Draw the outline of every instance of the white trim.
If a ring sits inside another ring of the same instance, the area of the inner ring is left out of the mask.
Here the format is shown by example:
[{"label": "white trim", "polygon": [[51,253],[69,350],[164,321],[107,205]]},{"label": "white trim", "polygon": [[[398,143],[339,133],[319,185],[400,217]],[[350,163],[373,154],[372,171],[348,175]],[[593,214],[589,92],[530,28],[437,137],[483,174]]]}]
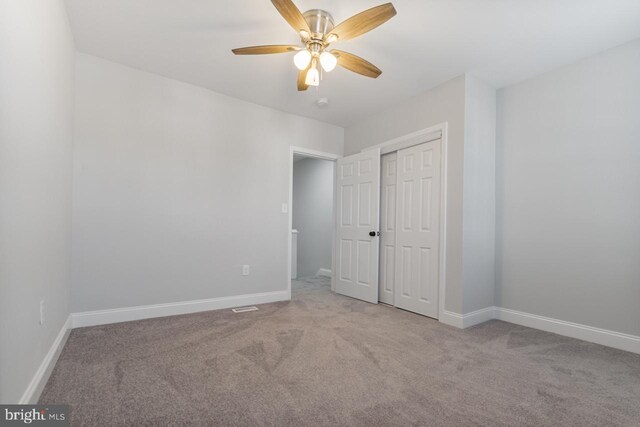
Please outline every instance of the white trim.
[{"label": "white trim", "polygon": [[444,310],[439,318],[440,322],[462,329],[486,322],[494,318],[495,307],[491,306],[468,313],[464,315]]},{"label": "white trim", "polygon": [[51,346],[18,403],[21,404],[35,404],[43,390],[66,342],[70,332],[72,323],[71,316],[68,316],[66,320]]},{"label": "white trim", "polygon": [[463,315],[456,313],[444,310],[444,311],[439,312],[439,316],[437,320],[442,323],[458,328],[463,329]]},{"label": "white trim", "polygon": [[325,152],[306,148],[294,146],[290,146],[290,153],[302,154],[306,157],[310,157],[335,161],[336,160],[344,156],[333,153]]},{"label": "white trim", "polygon": [[[289,175],[288,214],[288,229],[287,234],[288,238],[287,275],[287,286],[289,298],[291,300],[291,267],[292,249],[291,245],[292,239],[292,228],[293,180],[293,172],[294,154],[301,154],[305,156],[333,161],[334,162],[338,159],[343,157],[342,155],[294,146],[290,146],[289,155]],[[332,248],[332,270],[334,269],[335,261],[335,235],[336,197],[334,189],[333,217],[333,222],[332,227],[333,231]],[[335,279],[331,275],[331,290],[335,291]],[[334,165],[334,188],[336,180],[336,169]]]},{"label": "white trim", "polygon": [[116,323],[144,319],[177,315],[252,305],[290,300],[290,290],[272,292],[251,294],[180,302],[101,310],[77,313],[71,314],[73,328]]},{"label": "white trim", "polygon": [[337,189],[336,184],[338,180],[338,173],[337,160],[334,164],[333,189],[333,199],[332,226],[331,269],[331,291],[336,293],[336,278],[334,274],[333,276],[333,271],[336,271],[337,261],[337,257],[336,253],[337,249],[336,245],[337,239],[337,206],[338,200]]},{"label": "white trim", "polygon": [[473,326],[486,322],[495,318],[495,307],[491,306],[468,313],[462,316],[463,320],[463,328],[467,328]]},{"label": "white trim", "polygon": [[444,137],[446,126],[446,122],[445,122],[415,132],[362,149],[361,152],[377,148],[381,148],[381,155],[423,143],[433,141]]},{"label": "white trim", "polygon": [[635,353],[640,353],[640,337],[632,335],[565,321],[499,307],[494,308],[495,313],[494,318],[508,322],[533,328],[603,345]]},{"label": "white trim", "polygon": [[332,277],[332,270],[330,269],[320,268],[316,274],[317,276],[321,276]]},{"label": "white trim", "polygon": [[459,328],[465,328],[495,319],[557,334],[627,351],[640,354],[640,336],[636,336],[595,327],[561,320],[528,313],[499,307],[487,307],[464,315],[444,310],[439,320],[443,323]]},{"label": "white trim", "polygon": [[438,297],[439,315],[446,312],[445,304],[446,298],[446,268],[447,264],[446,260],[447,236],[447,216],[448,194],[448,122],[447,122],[428,128],[433,130],[439,128],[441,132],[441,201],[440,224],[440,243],[439,288]]}]

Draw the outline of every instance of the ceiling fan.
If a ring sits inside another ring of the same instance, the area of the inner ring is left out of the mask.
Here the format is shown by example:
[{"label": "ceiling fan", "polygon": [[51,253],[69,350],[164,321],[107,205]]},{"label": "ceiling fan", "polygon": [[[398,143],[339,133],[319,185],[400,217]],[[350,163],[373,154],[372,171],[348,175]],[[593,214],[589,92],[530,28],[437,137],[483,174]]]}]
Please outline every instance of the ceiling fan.
[{"label": "ceiling fan", "polygon": [[237,48],[231,51],[237,55],[252,55],[297,52],[294,57],[294,64],[299,70],[297,82],[298,91],[304,91],[310,86],[318,86],[320,81],[318,65],[325,71],[329,72],[339,65],[353,72],[376,79],[382,72],[379,68],[367,61],[350,53],[334,49],[328,49],[331,44],[338,41],[352,39],[370,31],[384,23],[397,14],[391,2],[364,11],[349,18],[336,26],[331,15],[326,11],[318,9],[309,10],[303,14],[291,0],[270,0],[282,16],[299,35],[304,46],[286,45],[268,45]]}]

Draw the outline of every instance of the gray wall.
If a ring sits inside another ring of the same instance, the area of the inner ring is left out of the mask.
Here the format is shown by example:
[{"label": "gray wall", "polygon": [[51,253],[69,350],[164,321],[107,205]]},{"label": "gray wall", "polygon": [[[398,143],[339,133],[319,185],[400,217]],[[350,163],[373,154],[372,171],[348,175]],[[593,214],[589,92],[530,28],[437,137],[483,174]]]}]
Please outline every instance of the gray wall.
[{"label": "gray wall", "polygon": [[[71,204],[73,73],[73,41],[62,1],[16,0],[2,0],[0,7],[0,403],[16,403],[20,399],[68,317],[71,279]],[[39,325],[39,302],[45,300],[45,324]]]},{"label": "gray wall", "polygon": [[497,158],[497,274],[496,301],[498,306],[640,336],[640,40],[631,43],[499,91],[498,97]]},{"label": "gray wall", "polygon": [[447,252],[445,309],[452,312],[464,314],[494,305],[495,281],[495,156],[496,90],[473,76],[463,75],[381,113],[352,125],[345,130],[345,153],[350,154],[356,153],[365,148],[444,122],[448,122],[447,195]]},{"label": "gray wall", "polygon": [[447,256],[445,309],[457,313],[462,313],[462,245],[464,142],[465,132],[465,76],[460,76],[433,89],[375,115],[357,122],[345,129],[345,154],[354,154],[365,148],[444,122],[448,122],[448,158],[447,179],[448,183],[447,206]]},{"label": "gray wall", "polygon": [[297,267],[298,277],[314,276],[320,268],[331,270],[333,222],[333,199],[334,169],[335,161],[307,158],[293,162],[293,205],[292,216],[293,228],[298,230],[298,250]]},{"label": "gray wall", "polygon": [[463,195],[463,314],[494,305],[495,281],[495,140],[496,122],[496,90],[473,76],[466,75],[465,113],[464,174]]},{"label": "gray wall", "polygon": [[[281,205],[288,201],[290,144],[340,154],[343,150],[343,129],[234,99],[194,86],[136,70],[80,53],[77,57],[74,178],[73,277],[73,312],[287,290],[288,214],[281,212]],[[241,264],[251,265],[251,275],[241,276]]]}]

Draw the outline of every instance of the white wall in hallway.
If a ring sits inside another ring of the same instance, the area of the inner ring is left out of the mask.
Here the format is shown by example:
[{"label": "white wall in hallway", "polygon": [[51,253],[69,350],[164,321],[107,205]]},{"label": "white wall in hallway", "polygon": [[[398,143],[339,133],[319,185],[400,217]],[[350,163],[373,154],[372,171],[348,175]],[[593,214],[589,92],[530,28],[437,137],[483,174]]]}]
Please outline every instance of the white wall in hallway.
[{"label": "white wall in hallway", "polygon": [[[339,154],[343,152],[343,129],[235,99],[194,86],[137,70],[84,54],[77,54],[76,108],[73,209],[73,311],[77,312],[287,290],[288,215],[282,212],[282,203],[288,202],[290,145]],[[241,276],[243,263],[250,265],[250,276]]]},{"label": "white wall in hallway", "polygon": [[639,336],[640,332],[640,39],[502,90],[498,94],[497,159],[497,268],[496,305],[509,309]]},{"label": "white wall in hallway", "polygon": [[331,270],[333,223],[334,161],[311,158],[304,158],[293,163],[293,199],[292,214],[293,228],[298,230],[297,245],[297,260],[298,268],[297,273],[298,277],[306,277],[315,275],[319,268]]},{"label": "white wall in hallway", "polygon": [[[63,2],[58,0],[1,0],[0,5],[0,403],[17,403],[22,397],[48,351],[68,318],[71,281],[71,210],[73,82],[74,45]],[[44,324],[40,326],[40,300],[45,302]]]}]

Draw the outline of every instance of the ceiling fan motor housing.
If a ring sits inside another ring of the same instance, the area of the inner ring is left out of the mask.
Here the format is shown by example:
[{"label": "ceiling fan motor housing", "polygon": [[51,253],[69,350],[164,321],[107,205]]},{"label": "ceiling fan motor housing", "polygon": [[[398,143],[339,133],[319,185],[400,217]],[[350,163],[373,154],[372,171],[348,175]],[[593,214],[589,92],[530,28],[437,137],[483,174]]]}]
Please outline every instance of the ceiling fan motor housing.
[{"label": "ceiling fan motor housing", "polygon": [[330,13],[320,9],[313,9],[305,12],[303,15],[311,31],[311,38],[321,41],[324,36],[334,29],[334,22]]}]

